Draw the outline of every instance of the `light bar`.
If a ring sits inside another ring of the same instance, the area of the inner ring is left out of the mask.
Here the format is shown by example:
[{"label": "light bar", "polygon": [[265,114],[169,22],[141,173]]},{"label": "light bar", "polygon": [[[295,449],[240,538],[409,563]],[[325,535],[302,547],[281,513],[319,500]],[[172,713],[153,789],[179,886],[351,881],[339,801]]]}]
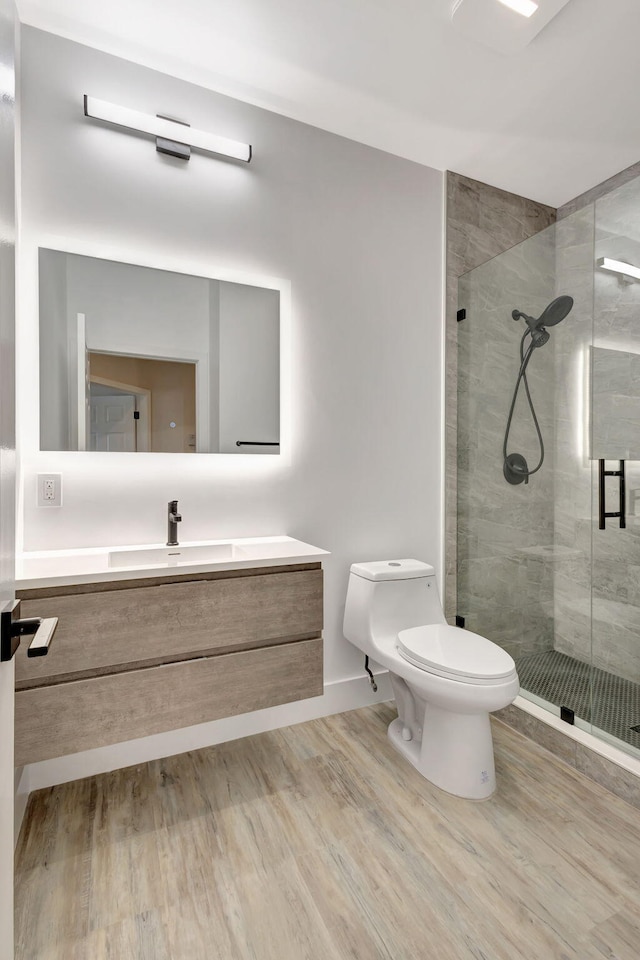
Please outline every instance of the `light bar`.
[{"label": "light bar", "polygon": [[635,280],[640,281],[640,268],[625,262],[605,257],[597,259],[597,265],[600,269],[620,275]]},{"label": "light bar", "polygon": [[527,18],[531,17],[538,10],[538,3],[534,2],[534,0],[499,0],[500,3]]},{"label": "light bar", "polygon": [[[251,145],[215,135],[176,121],[143,113],[98,99],[84,94],[84,112],[85,116],[156,137],[159,141],[157,147],[162,152],[189,159],[189,146],[205,152],[247,162],[251,161],[252,151]],[[171,149],[172,144],[176,146],[175,150]]]}]

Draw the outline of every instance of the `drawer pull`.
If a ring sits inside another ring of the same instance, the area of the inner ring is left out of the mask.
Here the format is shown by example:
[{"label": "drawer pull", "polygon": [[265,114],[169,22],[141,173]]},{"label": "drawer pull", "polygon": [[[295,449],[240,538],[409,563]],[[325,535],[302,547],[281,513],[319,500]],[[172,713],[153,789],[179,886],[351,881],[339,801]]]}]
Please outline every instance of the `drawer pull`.
[{"label": "drawer pull", "polygon": [[16,600],[5,605],[0,612],[0,661],[7,661],[12,659],[19,645],[21,636],[34,636],[27,650],[28,658],[47,655],[54,634],[58,624],[58,618],[31,618],[19,619],[20,601]]}]

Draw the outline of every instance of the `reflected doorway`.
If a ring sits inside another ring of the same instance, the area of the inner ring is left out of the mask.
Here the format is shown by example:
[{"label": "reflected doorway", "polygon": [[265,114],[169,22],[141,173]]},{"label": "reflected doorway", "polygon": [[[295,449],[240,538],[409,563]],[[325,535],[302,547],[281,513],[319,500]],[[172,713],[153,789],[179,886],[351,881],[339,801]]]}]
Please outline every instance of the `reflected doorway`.
[{"label": "reflected doorway", "polygon": [[196,449],[196,362],[176,361],[90,351],[89,356],[89,403],[90,449],[95,451],[195,453]]}]

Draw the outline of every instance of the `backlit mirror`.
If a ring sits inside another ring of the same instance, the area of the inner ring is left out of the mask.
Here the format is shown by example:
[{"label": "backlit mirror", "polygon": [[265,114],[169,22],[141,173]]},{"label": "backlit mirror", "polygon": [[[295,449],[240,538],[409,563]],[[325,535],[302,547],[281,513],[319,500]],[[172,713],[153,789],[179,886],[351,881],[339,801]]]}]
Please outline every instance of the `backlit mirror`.
[{"label": "backlit mirror", "polygon": [[227,453],[280,453],[280,290],[39,248],[40,412],[40,449],[118,452]]},{"label": "backlit mirror", "polygon": [[632,352],[596,347],[591,347],[591,459],[640,460],[640,354]]}]

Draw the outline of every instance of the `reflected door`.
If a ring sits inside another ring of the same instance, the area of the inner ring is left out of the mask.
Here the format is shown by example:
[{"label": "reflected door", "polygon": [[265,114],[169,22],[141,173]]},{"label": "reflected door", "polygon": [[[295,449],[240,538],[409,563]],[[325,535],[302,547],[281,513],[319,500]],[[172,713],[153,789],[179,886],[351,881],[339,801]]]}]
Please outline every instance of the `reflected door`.
[{"label": "reflected door", "polygon": [[78,450],[89,450],[90,419],[89,408],[89,393],[90,375],[89,354],[86,341],[86,318],[84,313],[77,313],[72,328],[70,339],[70,355],[74,358],[74,362],[70,364],[70,375],[73,379],[70,389],[71,407],[69,416],[72,434],[75,428],[77,446]]},{"label": "reflected door", "polygon": [[136,448],[135,397],[131,395],[121,396],[92,396],[90,405],[91,421],[91,450],[110,452],[133,452]]}]

